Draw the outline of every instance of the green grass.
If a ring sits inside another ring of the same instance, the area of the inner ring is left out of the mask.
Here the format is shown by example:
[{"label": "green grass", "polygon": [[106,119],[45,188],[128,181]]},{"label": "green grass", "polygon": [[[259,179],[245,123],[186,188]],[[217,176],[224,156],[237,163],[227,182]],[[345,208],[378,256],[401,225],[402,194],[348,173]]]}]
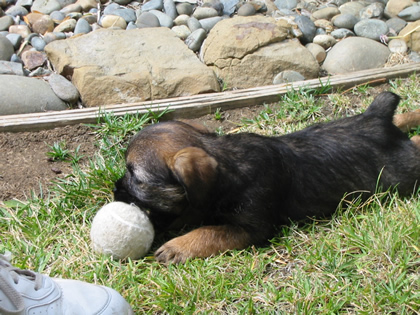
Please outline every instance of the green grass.
[{"label": "green grass", "polygon": [[[201,314],[212,313],[235,314],[271,313],[290,314],[415,314],[420,309],[420,198],[416,195],[407,199],[400,199],[396,194],[379,193],[364,203],[345,204],[331,219],[312,221],[303,226],[292,225],[283,227],[264,249],[252,247],[242,251],[230,251],[214,258],[190,260],[184,265],[161,266],[150,257],[137,261],[115,261],[92,252],[89,236],[91,222],[97,210],[112,199],[113,182],[124,173],[124,153],[129,137],[144,126],[159,119],[148,114],[119,117],[105,115],[102,122],[90,127],[97,133],[98,150],[88,163],[74,162],[72,173],[56,182],[51,188],[24,201],[6,201],[0,205],[0,252],[9,251],[14,254],[13,263],[18,267],[32,269],[52,276],[77,279],[106,285],[115,288],[130,302],[136,313]],[[240,125],[241,130],[273,135],[300,129],[311,123],[325,121],[338,117],[362,112],[373,98],[372,88],[364,87],[344,93],[327,94],[303,89],[286,94],[279,103],[265,106],[257,116],[246,118]],[[391,89],[404,97],[402,111],[418,107],[418,78],[413,76],[408,79],[392,81]],[[354,102],[354,96],[363,96],[363,102]]]}]

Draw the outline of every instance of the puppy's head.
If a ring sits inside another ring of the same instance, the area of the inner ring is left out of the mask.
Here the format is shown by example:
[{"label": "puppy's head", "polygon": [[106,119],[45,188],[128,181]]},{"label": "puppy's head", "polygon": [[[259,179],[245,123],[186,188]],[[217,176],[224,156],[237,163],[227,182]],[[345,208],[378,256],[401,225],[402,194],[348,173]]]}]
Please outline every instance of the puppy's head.
[{"label": "puppy's head", "polygon": [[182,215],[185,210],[190,207],[196,207],[206,202],[207,195],[215,180],[217,172],[217,161],[203,149],[203,140],[206,136],[204,130],[182,122],[168,122],[150,126],[138,133],[130,143],[126,155],[126,174],[115,183],[114,195],[116,200],[137,204],[141,208],[149,211],[151,219],[156,218],[165,218],[170,221]]}]

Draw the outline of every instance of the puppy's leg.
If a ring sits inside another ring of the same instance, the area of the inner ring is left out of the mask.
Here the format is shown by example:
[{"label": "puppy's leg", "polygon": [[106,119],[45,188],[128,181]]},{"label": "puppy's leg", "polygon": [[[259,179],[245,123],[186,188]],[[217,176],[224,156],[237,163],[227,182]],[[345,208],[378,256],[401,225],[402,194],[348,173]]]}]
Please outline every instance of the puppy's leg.
[{"label": "puppy's leg", "polygon": [[167,242],[156,251],[155,256],[158,261],[164,263],[183,263],[189,258],[200,257],[202,258],[211,256],[232,249],[245,249],[250,243],[250,234],[241,228],[227,225],[221,226],[205,226],[194,230],[182,236],[173,239]]},{"label": "puppy's leg", "polygon": [[412,129],[418,126],[420,126],[420,109],[418,109],[417,111],[400,114],[395,115],[393,121],[396,126],[404,132],[407,132]]},{"label": "puppy's leg", "polygon": [[411,139],[411,140],[418,148],[420,151],[420,135],[415,135],[417,136],[413,136]]}]

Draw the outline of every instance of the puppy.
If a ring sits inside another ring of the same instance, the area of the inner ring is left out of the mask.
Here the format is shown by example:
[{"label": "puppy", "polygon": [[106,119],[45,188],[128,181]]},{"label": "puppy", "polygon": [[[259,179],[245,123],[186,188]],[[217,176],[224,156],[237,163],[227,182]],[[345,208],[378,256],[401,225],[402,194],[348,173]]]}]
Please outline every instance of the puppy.
[{"label": "puppy", "polygon": [[208,132],[202,127],[178,121],[167,122],[149,126],[138,133],[129,144],[126,156],[127,171],[123,177],[116,182],[115,199],[127,202],[133,202],[143,209],[148,209],[152,221],[157,229],[175,228],[179,229],[186,225],[202,224],[202,226],[182,236],[174,238],[159,248],[155,254],[156,260],[166,263],[173,262],[178,263],[194,257],[207,257],[231,249],[242,249],[252,245],[262,244],[275,235],[277,227],[290,221],[333,214],[345,195],[355,193],[365,198],[379,189],[397,188],[401,195],[409,195],[416,191],[420,181],[420,136],[416,136],[411,140],[401,130],[406,130],[407,126],[420,125],[420,116],[413,113],[396,116],[399,128],[393,122],[394,112],[399,102],[399,96],[385,91],[378,96],[363,114],[327,123],[317,124],[297,132],[277,137],[266,137],[249,133],[221,136]]}]

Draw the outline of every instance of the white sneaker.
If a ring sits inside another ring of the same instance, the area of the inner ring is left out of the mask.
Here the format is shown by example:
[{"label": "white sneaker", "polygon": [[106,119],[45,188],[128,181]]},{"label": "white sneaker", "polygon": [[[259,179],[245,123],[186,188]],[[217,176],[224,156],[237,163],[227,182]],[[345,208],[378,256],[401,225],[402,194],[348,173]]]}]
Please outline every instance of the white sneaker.
[{"label": "white sneaker", "polygon": [[118,315],[130,315],[134,313],[127,302],[119,293],[112,289],[107,287],[86,283],[81,281],[52,278],[44,275],[27,270],[22,270],[14,267],[6,260],[5,256],[0,255],[0,315],[32,314],[63,315],[109,315],[113,314]]}]

